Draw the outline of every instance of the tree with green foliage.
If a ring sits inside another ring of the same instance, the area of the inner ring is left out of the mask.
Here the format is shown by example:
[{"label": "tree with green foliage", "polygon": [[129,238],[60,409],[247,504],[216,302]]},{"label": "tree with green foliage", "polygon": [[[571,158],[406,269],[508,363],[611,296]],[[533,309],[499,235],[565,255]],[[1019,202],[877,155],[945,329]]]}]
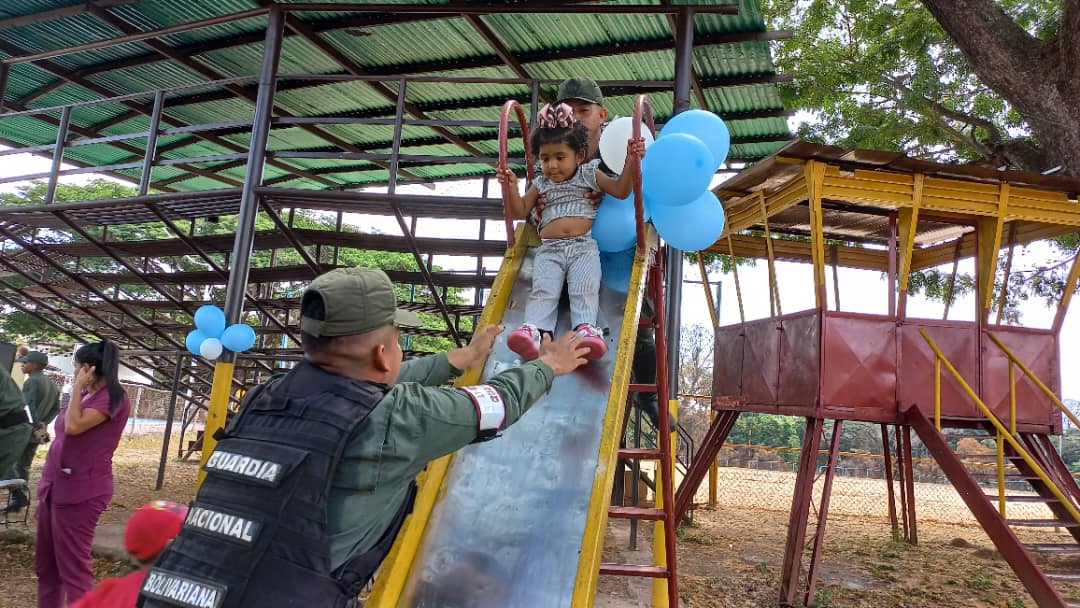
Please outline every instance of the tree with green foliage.
[{"label": "tree with green foliage", "polygon": [[[0,331],[10,338],[35,343],[70,343],[71,338],[32,315],[18,311],[8,311],[0,321]],[[406,253],[340,248],[337,260],[338,265],[376,267],[388,270],[418,271],[415,257]],[[145,224],[113,225],[105,227],[84,227],[92,236],[106,242],[128,242],[177,238],[163,223],[153,222]],[[84,186],[59,185],[54,201],[63,202],[122,198],[136,195],[134,188],[110,180],[94,179]],[[148,272],[206,271],[212,269],[206,260],[193,253],[179,256],[156,256],[145,261]],[[257,250],[252,253],[251,268],[304,264],[304,259],[292,248],[275,251]],[[13,192],[0,193],[0,205],[36,205],[44,203],[46,184],[36,181]],[[297,209],[290,212],[292,225],[299,229],[335,230],[336,215]],[[205,300],[224,303],[225,285],[210,286],[163,286],[176,296],[182,294],[186,300]],[[237,220],[235,216],[196,219],[193,237],[237,233]],[[76,266],[80,271],[99,273],[128,273],[127,269],[113,259],[104,255],[79,259]],[[453,348],[451,339],[433,336],[410,336],[409,349],[436,352]],[[137,280],[119,284],[120,293],[128,298],[164,299],[153,286]],[[151,316],[151,311],[145,310],[138,313],[148,320],[164,324],[193,324],[192,316],[179,311],[158,311]],[[65,243],[80,241],[81,237],[71,230],[43,229],[35,234],[36,242]],[[427,287],[397,285],[398,299],[430,303],[435,300]],[[274,284],[272,292],[264,293],[260,297],[297,297],[307,283],[303,281]],[[439,314],[419,313],[426,327],[436,329],[446,327]],[[274,231],[277,225],[262,211],[256,218],[256,231]],[[462,288],[452,288],[446,291],[447,304],[465,304]],[[209,257],[220,267],[228,268],[228,256],[223,253],[209,253]],[[243,321],[255,326],[260,325],[258,315],[249,308]],[[319,262],[332,264],[332,249],[324,246]],[[15,286],[26,287],[31,281],[16,276],[5,279]],[[320,254],[313,245],[305,249],[312,258]],[[472,319],[463,319],[463,330],[471,329]],[[343,226],[342,231],[360,233],[355,227]]]},{"label": "tree with green foliage", "polygon": [[1065,173],[1080,175],[1080,88],[1076,76],[1080,53],[1080,0],[897,0],[886,2],[859,0],[765,0],[761,3],[770,28],[791,30],[794,36],[776,46],[775,59],[778,69],[794,75],[794,83],[781,89],[787,106],[812,111],[817,119],[802,125],[798,134],[805,139],[855,147],[900,151],[910,155],[942,161],[971,162],[1043,172],[1060,166]]},{"label": "tree with green foliage", "polygon": [[[883,2],[860,0],[764,0],[761,7],[771,29],[790,29],[794,36],[775,45],[775,61],[779,70],[794,75],[794,82],[781,88],[786,107],[808,110],[813,118],[799,126],[799,138],[827,144],[894,151],[929,160],[1080,175],[1080,4],[1080,0],[894,0]],[[1052,240],[1050,258],[1029,268],[1014,269],[1009,282],[1003,315],[1006,322],[1019,321],[1018,306],[1027,299],[1043,299],[1052,304],[1061,296],[1070,259],[1080,246],[1076,234]],[[929,270],[912,274],[909,292],[940,301],[964,296],[974,288],[973,276],[961,272],[953,282],[949,271]]]}]

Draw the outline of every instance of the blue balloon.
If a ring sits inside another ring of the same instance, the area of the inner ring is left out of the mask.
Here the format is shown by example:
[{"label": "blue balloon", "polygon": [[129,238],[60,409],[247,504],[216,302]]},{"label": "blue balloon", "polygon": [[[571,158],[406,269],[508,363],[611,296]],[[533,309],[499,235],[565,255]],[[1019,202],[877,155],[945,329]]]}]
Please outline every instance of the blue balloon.
[{"label": "blue balloon", "polygon": [[675,116],[665,124],[660,134],[661,138],[676,134],[687,134],[696,137],[706,145],[712,155],[714,163],[713,171],[717,170],[726,158],[730,147],[730,134],[727,126],[719,116],[704,110],[696,109],[682,112]]},{"label": "blue balloon", "polygon": [[200,348],[203,341],[207,339],[207,336],[202,331],[195,329],[188,333],[185,340],[185,345],[189,352],[200,357]]},{"label": "blue balloon", "polygon": [[207,304],[200,307],[196,312],[194,316],[195,326],[205,334],[205,337],[214,338],[220,338],[226,326],[226,318],[224,313],[221,309],[214,305]]},{"label": "blue balloon", "polygon": [[642,174],[644,194],[653,204],[653,211],[659,206],[680,206],[688,204],[700,196],[702,192],[707,189],[715,172],[716,164],[707,146],[699,138],[682,133],[675,133],[658,139],[650,146],[642,162]]},{"label": "blue balloon", "polygon": [[[634,245],[636,241],[636,228],[634,198],[632,193],[628,198],[618,199],[611,195],[605,195],[600,204],[592,229],[592,234],[601,252],[609,252],[622,251]],[[645,222],[649,221],[649,212],[645,210]]]},{"label": "blue balloon", "polygon": [[600,257],[602,273],[602,284],[610,289],[619,293],[627,293],[632,272],[635,249],[631,247],[623,251],[615,252],[601,252]]},{"label": "blue balloon", "polygon": [[725,226],[725,212],[719,199],[711,191],[707,191],[689,205],[677,207],[659,206],[653,208],[653,223],[660,235],[672,246],[683,251],[692,252],[707,248],[717,241]]},{"label": "blue balloon", "polygon": [[256,335],[253,328],[246,324],[239,323],[232,325],[225,329],[221,337],[221,341],[224,347],[234,352],[241,352],[245,351],[253,346],[256,340]]}]

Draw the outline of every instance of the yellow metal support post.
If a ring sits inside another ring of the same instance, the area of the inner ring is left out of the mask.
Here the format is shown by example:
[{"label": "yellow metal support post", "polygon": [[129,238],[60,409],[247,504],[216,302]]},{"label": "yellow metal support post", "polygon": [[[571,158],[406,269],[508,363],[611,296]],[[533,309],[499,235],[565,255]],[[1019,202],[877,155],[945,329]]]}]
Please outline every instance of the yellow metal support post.
[{"label": "yellow metal support post", "polygon": [[934,369],[934,414],[935,426],[939,432],[941,429],[941,364],[940,359],[935,358]]},{"label": "yellow metal support post", "polygon": [[745,324],[745,315],[740,283],[738,274],[737,261],[734,251],[734,248],[730,232],[727,237],[727,241],[732,264],[732,271],[740,317],[740,322]]},{"label": "yellow metal support post", "polygon": [[997,471],[999,511],[1003,519],[1006,517],[1005,482],[1004,465],[1004,450],[1005,442],[1000,431],[997,434],[997,445],[996,449],[997,455]]},{"label": "yellow metal support post", "polygon": [[919,329],[920,333],[933,351],[935,356],[948,370],[960,386],[1000,435],[1006,440],[1017,455],[1030,467],[1040,480],[1068,512],[1073,521],[1080,523],[1080,512],[1051,479],[1042,467],[1022,445],[1010,434],[1006,428],[940,350],[936,344],[929,336],[925,329]]},{"label": "yellow metal support post", "polygon": [[782,312],[775,267],[775,258],[771,235],[768,220],[768,215],[764,191],[758,190],[759,207],[763,224],[767,252],[770,295],[770,312],[771,316],[779,317],[782,316]]},{"label": "yellow metal support post", "polygon": [[900,244],[899,253],[898,276],[899,300],[898,317],[904,317],[906,313],[906,295],[908,290],[915,240],[917,233],[919,210],[921,206],[925,175],[919,173],[914,176],[912,207],[908,208],[901,208],[898,213],[898,227]]},{"label": "yellow metal support post", "polygon": [[1003,231],[1004,217],[1008,207],[1010,194],[1010,187],[1009,183],[1002,183],[999,190],[997,217],[979,217],[977,225],[978,234],[979,258],[978,285],[982,318],[987,319],[992,306],[997,265],[998,255],[1000,249]]},{"label": "yellow metal support post", "polygon": [[[715,333],[715,328],[719,326],[718,313],[713,297],[706,269],[702,255],[698,253],[697,260],[707,303],[713,328]],[[709,474],[709,507],[715,507],[717,503],[718,459],[714,459],[710,465]],[[714,421],[717,415],[716,411],[712,407],[710,401],[710,423]]]},{"label": "yellow metal support post", "polygon": [[[822,194],[826,165],[815,161],[807,161],[804,172],[808,192],[812,251],[812,262],[814,269],[814,280],[816,307],[824,308],[826,304],[825,282],[825,264],[822,199]],[[770,265],[772,253],[770,248]]]},{"label": "yellow metal support post", "polygon": [[[663,471],[659,461],[657,461],[654,484],[657,489],[655,504],[657,509],[664,509],[663,493],[659,490],[662,486],[662,475],[669,475],[674,484],[674,472],[675,454],[677,454],[676,441],[677,433],[672,430],[671,435],[671,459],[672,469]],[[664,524],[662,520],[654,521],[653,548],[653,563],[657,566],[667,567],[667,561]],[[654,578],[652,585],[652,608],[679,608],[670,606],[667,591],[668,580],[664,578]],[[678,410],[678,399],[668,399],[669,412],[677,424]]]},{"label": "yellow metal support post", "polygon": [[225,426],[234,368],[234,362],[218,361],[215,365],[210,400],[203,437],[203,442],[200,460],[200,469],[197,480],[197,486],[201,487],[206,472],[202,469],[216,445],[215,433]]}]

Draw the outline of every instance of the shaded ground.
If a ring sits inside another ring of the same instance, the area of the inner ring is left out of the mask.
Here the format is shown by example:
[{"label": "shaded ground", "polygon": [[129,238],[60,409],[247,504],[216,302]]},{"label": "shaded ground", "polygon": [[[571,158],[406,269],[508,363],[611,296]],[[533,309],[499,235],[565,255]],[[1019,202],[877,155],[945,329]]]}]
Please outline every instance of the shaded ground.
[{"label": "shaded ground", "polygon": [[[956,608],[994,607],[1015,608],[1036,606],[980,529],[968,523],[920,522],[918,547],[892,542],[881,504],[873,504],[873,512],[860,516],[843,511],[829,520],[817,607]],[[771,500],[747,505],[747,492],[721,492],[721,508],[697,511],[695,525],[682,528],[678,541],[681,594],[684,608],[753,607],[776,606],[791,490],[768,490]],[[149,500],[160,498],[188,502],[194,491],[197,464],[170,461],[163,491],[153,491],[161,437],[123,438],[115,463],[117,494],[102,519],[110,530],[118,531],[131,511]],[[33,572],[33,549],[23,534],[0,532],[0,575],[3,581],[0,608],[22,608],[36,604],[36,582]],[[603,608],[632,608],[649,606],[651,586],[648,580],[601,577],[596,606]],[[651,558],[651,525],[641,525],[637,552],[627,552],[628,521],[612,521],[607,537],[604,561],[646,564]],[[124,560],[96,559],[95,574],[100,578],[123,574],[131,568]],[[1066,542],[1064,535],[1050,531],[1023,535],[1024,540],[1034,542]],[[1052,570],[1080,570],[1080,558],[1058,558]],[[1070,599],[1080,600],[1080,586],[1066,589]],[[756,485],[760,493],[773,486],[761,478]],[[36,480],[44,454],[40,455],[32,476]],[[746,470],[722,469],[726,475],[737,475]],[[105,544],[117,544],[117,537]]]}]

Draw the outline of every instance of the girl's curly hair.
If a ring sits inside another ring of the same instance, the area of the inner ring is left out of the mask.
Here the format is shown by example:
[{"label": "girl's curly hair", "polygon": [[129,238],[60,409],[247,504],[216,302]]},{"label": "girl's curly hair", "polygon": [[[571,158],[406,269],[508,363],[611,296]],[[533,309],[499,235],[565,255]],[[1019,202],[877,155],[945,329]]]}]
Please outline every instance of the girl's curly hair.
[{"label": "girl's curly hair", "polygon": [[538,125],[530,135],[530,147],[534,156],[539,156],[541,146],[546,144],[559,143],[564,143],[576,153],[587,154],[588,150],[588,131],[584,124],[574,118],[572,111],[567,104],[560,104],[556,106],[545,105],[538,114],[537,121]]}]

